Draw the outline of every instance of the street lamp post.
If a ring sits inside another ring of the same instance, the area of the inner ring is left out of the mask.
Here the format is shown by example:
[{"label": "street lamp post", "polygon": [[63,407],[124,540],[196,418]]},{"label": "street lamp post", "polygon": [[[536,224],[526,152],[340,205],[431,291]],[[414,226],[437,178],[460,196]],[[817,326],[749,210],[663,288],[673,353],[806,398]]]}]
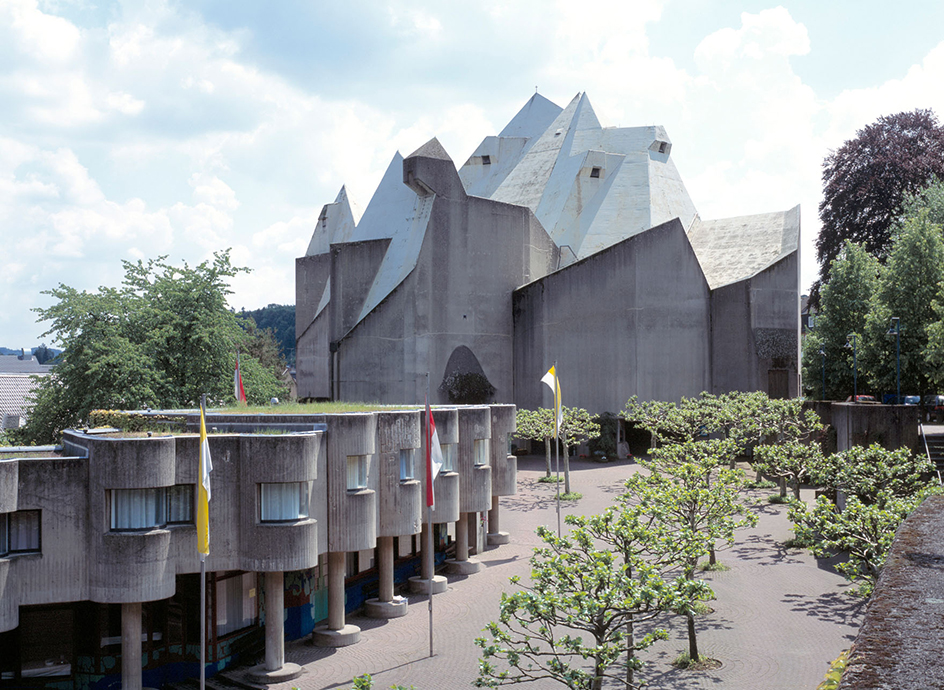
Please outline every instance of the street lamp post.
[{"label": "street lamp post", "polygon": [[851,333],[847,335],[847,343],[845,347],[853,349],[853,354],[854,358],[853,362],[854,366],[854,388],[853,403],[857,402],[857,333]]},{"label": "street lamp post", "polygon": [[901,404],[900,387],[900,317],[891,317],[891,327],[888,333],[889,335],[894,334],[896,337],[896,404]]},{"label": "street lamp post", "polygon": [[822,358],[822,399],[825,400],[826,398],[826,380],[825,371],[826,355],[825,351],[823,347],[820,347],[819,353]]}]

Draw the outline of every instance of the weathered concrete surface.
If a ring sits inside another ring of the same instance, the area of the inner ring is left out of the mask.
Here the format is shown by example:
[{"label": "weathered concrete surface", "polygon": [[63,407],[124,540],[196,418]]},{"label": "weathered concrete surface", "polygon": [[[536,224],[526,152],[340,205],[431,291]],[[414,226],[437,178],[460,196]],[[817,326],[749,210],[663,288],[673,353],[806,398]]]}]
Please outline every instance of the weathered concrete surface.
[{"label": "weathered concrete surface", "polygon": [[878,583],[872,596],[840,685],[841,690],[895,690],[907,688],[941,688],[944,677],[944,658],[941,651],[944,646],[944,576],[944,496],[930,496],[900,525]]},{"label": "weathered concrete surface", "polygon": [[876,443],[889,450],[901,448],[913,449],[918,446],[918,436],[919,407],[915,406],[870,405],[847,403],[835,403],[831,406],[832,414],[832,423],[836,431],[837,449],[843,451],[855,446],[866,446]]},{"label": "weathered concrete surface", "polygon": [[565,403],[597,411],[620,411],[629,396],[636,394],[643,400],[676,400],[682,396],[693,396],[710,387],[710,323],[708,289],[681,223],[677,219],[619,243],[515,291],[513,298],[515,321],[515,386],[517,406],[524,408],[550,407],[553,403],[549,389],[539,382],[553,360],[557,362]]}]

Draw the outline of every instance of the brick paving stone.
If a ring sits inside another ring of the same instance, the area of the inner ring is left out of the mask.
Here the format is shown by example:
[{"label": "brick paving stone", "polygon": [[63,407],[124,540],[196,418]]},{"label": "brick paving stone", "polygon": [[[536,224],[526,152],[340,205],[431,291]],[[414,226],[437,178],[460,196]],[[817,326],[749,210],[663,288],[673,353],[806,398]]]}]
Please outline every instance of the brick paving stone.
[{"label": "brick paving stone", "polygon": [[[785,506],[760,502],[754,509],[760,518],[757,527],[739,531],[735,545],[718,551],[718,558],[731,569],[704,574],[716,593],[713,612],[697,619],[700,651],[722,662],[718,669],[700,672],[678,670],[671,666],[672,659],[687,649],[684,621],[670,618],[663,623],[670,631],[670,640],[658,642],[642,655],[647,663],[640,677],[648,680],[650,688],[749,690],[812,690],[821,681],[830,662],[852,643],[859,626],[864,603],[849,595],[849,585],[824,562],[818,562],[806,551],[784,549],[782,543],[792,536]],[[303,665],[307,673],[292,682],[270,686],[275,690],[349,688],[354,676],[370,672],[376,690],[399,684],[419,690],[447,690],[470,687],[477,674],[479,650],[473,643],[487,622],[497,617],[499,597],[512,575],[527,577],[531,549],[541,542],[533,532],[540,525],[556,526],[555,486],[536,482],[544,472],[544,457],[519,458],[518,495],[501,498],[502,528],[512,534],[510,544],[489,548],[477,557],[487,566],[480,573],[465,577],[450,576],[448,591],[434,597],[435,655],[429,658],[428,605],[425,596],[411,596],[407,616],[383,622],[353,615],[348,621],[362,627],[361,642],[341,649],[319,649],[302,640],[286,644],[286,660]],[[603,464],[572,458],[572,489],[583,493],[583,499],[562,503],[562,513],[589,514],[602,511],[618,494],[626,477],[639,468],[632,460]],[[523,686],[541,690],[562,687],[547,680]],[[803,490],[802,499],[812,501],[812,490]],[[762,500],[766,492],[754,492]]]}]

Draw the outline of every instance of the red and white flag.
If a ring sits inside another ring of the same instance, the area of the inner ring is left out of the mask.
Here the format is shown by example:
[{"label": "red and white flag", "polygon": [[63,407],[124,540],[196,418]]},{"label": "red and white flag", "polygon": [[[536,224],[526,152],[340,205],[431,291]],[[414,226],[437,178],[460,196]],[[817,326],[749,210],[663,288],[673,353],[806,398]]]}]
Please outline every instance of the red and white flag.
[{"label": "red and white flag", "polygon": [[242,381],[240,369],[239,354],[237,350],[237,356],[234,377],[234,393],[237,403],[246,403],[247,400]]},{"label": "red and white flag", "polygon": [[427,397],[426,402],[426,475],[427,479],[426,486],[426,499],[428,507],[434,507],[434,489],[433,484],[443,465],[443,461],[442,452],[434,420]]}]

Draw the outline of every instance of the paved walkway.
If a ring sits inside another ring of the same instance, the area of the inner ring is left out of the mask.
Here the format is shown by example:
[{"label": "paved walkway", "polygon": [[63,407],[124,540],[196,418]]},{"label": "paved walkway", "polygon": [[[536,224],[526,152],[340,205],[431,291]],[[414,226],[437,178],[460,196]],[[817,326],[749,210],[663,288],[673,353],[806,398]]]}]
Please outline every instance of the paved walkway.
[{"label": "paved walkway", "polygon": [[[857,631],[863,607],[862,602],[846,593],[849,586],[826,563],[818,562],[806,552],[784,549],[781,544],[792,536],[784,506],[759,503],[755,509],[760,519],[756,528],[740,531],[736,545],[718,555],[732,570],[707,574],[715,593],[714,612],[698,619],[699,644],[703,653],[721,661],[721,668],[705,672],[678,671],[669,664],[687,645],[683,621],[670,619],[671,639],[657,643],[642,655],[647,663],[641,675],[654,688],[722,688],[726,690],[813,690],[822,679],[830,661],[850,645]],[[518,495],[501,499],[502,528],[512,534],[510,544],[490,548],[478,557],[487,568],[472,577],[450,577],[448,591],[434,598],[435,655],[429,658],[427,598],[411,595],[408,615],[384,622],[351,615],[349,621],[363,628],[361,643],[336,650],[313,648],[305,639],[286,645],[286,660],[304,665],[307,672],[293,682],[272,686],[275,690],[349,688],[353,677],[370,672],[377,690],[400,684],[420,690],[447,690],[470,687],[477,674],[479,648],[472,643],[488,621],[497,618],[499,597],[513,575],[527,576],[531,549],[540,542],[533,531],[539,524],[556,525],[554,486],[536,482],[543,473],[543,456],[519,460]],[[589,514],[604,509],[622,489],[622,481],[639,467],[630,461],[601,465],[584,461],[572,462],[573,488],[585,495],[580,501],[564,503],[563,513]],[[522,686],[539,690],[562,687],[549,681]],[[812,491],[803,491],[803,499],[812,501]]]}]

